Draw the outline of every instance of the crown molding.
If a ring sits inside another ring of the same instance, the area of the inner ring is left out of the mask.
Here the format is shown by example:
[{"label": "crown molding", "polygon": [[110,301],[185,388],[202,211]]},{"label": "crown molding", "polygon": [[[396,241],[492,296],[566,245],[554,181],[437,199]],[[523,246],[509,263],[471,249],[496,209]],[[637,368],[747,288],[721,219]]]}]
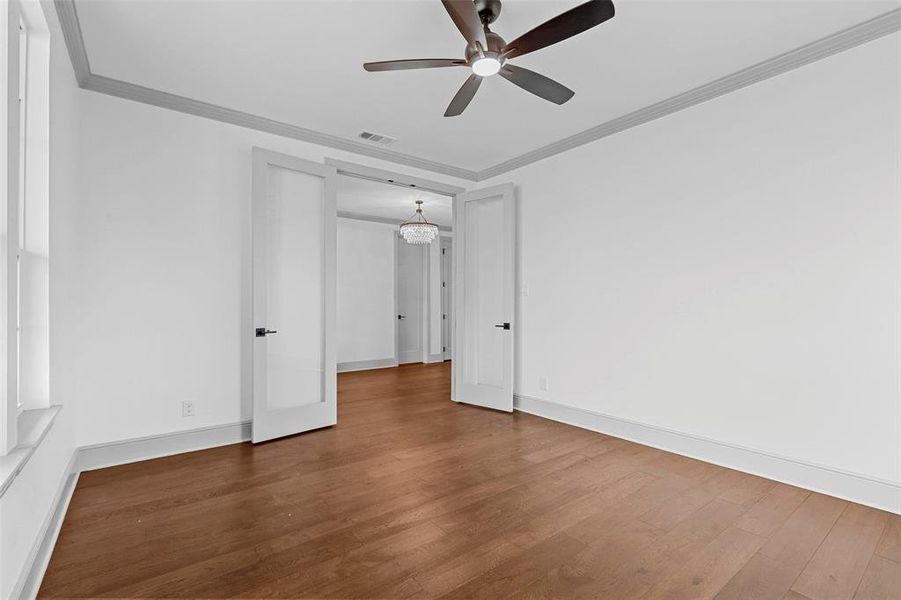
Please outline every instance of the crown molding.
[{"label": "crown molding", "polygon": [[232,109],[91,73],[81,87],[93,91],[210,119],[323,146],[467,180],[474,181],[479,177],[477,172],[405,154],[373,147],[351,140]]},{"label": "crown molding", "polygon": [[91,74],[90,66],[84,43],[83,36],[73,0],[53,0],[67,49],[79,87],[84,88]]},{"label": "crown molding", "polygon": [[54,0],[67,48],[79,86],[83,89],[223,122],[373,158],[475,182],[479,173],[471,170],[367,145],[363,143],[209,103],[92,73],[89,62],[74,0]]},{"label": "crown molding", "polygon": [[477,180],[482,181],[561,153],[697,105],[847,50],[881,37],[901,30],[901,9],[896,9],[841,31],[667,99],[625,115],[480,171]]},{"label": "crown molding", "polygon": [[67,48],[79,86],[84,89],[256,130],[475,182],[483,181],[550,157],[697,105],[901,30],[901,7],[876,17],[685,92],[484,169],[476,171],[370,146],[356,141],[313,130],[92,73],[86,50],[74,0],[53,0],[58,14]]}]

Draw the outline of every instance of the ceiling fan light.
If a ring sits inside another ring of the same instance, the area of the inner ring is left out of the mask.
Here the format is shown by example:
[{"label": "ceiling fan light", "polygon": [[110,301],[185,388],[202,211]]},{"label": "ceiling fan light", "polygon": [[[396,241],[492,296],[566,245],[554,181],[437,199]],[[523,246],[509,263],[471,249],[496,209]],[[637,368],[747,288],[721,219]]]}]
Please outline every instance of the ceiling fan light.
[{"label": "ceiling fan light", "polygon": [[471,67],[475,74],[481,77],[487,77],[498,73],[501,67],[500,61],[496,58],[492,56],[483,56],[472,62]]}]

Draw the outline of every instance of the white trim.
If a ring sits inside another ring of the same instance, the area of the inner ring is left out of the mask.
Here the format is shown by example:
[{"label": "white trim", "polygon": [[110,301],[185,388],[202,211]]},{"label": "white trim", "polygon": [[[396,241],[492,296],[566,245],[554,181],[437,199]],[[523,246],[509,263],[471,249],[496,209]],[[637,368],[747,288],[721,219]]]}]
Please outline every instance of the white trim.
[{"label": "white trim", "polygon": [[444,362],[445,358],[444,353],[440,352],[441,353],[430,354],[426,356],[425,364],[428,364],[442,362]]},{"label": "white trim", "polygon": [[381,359],[356,361],[345,362],[336,364],[338,373],[388,368],[399,366],[396,358]]},{"label": "white trim", "polygon": [[79,477],[79,473],[76,469],[78,450],[73,452],[49,512],[17,582],[12,590],[11,598],[31,599],[36,598],[59,534]]},{"label": "white trim", "polygon": [[19,474],[42,441],[53,424],[57,415],[62,407],[57,404],[48,408],[27,410],[22,412],[18,418],[17,427],[19,444],[9,453],[0,457],[0,498],[4,494],[18,474]]},{"label": "white trim", "polygon": [[79,447],[77,467],[79,471],[86,471],[147,460],[151,459],[249,441],[251,430],[251,420],[234,423],[204,427],[182,431]]},{"label": "white trim", "polygon": [[92,74],[84,43],[83,36],[73,0],[53,0],[63,35],[72,65],[76,80],[81,88],[86,88],[88,80]]},{"label": "white trim", "polygon": [[75,75],[81,88],[291,138],[472,181],[483,181],[574,148],[663,117],[809,64],[901,30],[901,8],[894,9],[876,17],[682,93],[492,166],[476,171],[370,146],[363,143],[149,88],[91,73],[74,0],[54,0]]},{"label": "white trim", "polygon": [[901,483],[881,479],[862,474],[844,471],[767,452],[668,429],[549,401],[516,394],[514,398],[514,408],[519,411],[589,430],[599,432],[678,454],[819,492],[895,513],[901,514]]}]

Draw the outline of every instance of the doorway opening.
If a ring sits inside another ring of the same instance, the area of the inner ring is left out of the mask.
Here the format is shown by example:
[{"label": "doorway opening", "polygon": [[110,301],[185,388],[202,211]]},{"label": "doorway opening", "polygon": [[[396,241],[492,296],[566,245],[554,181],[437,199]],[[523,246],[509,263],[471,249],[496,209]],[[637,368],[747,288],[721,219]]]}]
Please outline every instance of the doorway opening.
[{"label": "doorway opening", "polygon": [[[413,368],[451,361],[453,350],[453,267],[453,198],[460,190],[427,182],[413,181],[387,173],[374,174],[364,167],[344,168],[338,162],[337,197],[337,372],[345,373],[402,367],[407,371]],[[417,202],[421,202],[422,216],[437,227],[436,235],[430,243],[409,243],[401,234],[399,226],[416,212]],[[452,363],[431,372],[448,379],[449,391]]]}]

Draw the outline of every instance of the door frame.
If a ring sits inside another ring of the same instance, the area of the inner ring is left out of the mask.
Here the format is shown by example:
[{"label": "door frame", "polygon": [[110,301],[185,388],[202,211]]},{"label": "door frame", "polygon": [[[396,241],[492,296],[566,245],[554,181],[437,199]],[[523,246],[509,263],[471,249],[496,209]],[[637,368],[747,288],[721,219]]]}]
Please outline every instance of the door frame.
[{"label": "door frame", "polygon": [[[255,349],[254,298],[254,268],[255,260],[253,248],[255,199],[266,190],[265,168],[270,165],[318,175],[324,179],[324,193],[333,195],[337,192],[333,187],[337,171],[335,167],[259,147],[251,146],[251,190],[242,215],[245,224],[242,228],[241,253],[240,370],[241,412],[250,419],[252,430],[255,412],[254,401],[254,353]],[[326,301],[323,311],[324,326],[323,357],[325,371],[337,372],[336,353],[336,306],[329,306]],[[325,294],[330,287],[332,296],[336,298],[337,288],[335,275],[326,268],[323,283]],[[326,398],[336,396],[336,377],[325,377],[323,392]],[[333,246],[337,230],[337,224],[330,233],[325,220],[324,242],[328,245],[330,237]],[[336,257],[332,256],[325,259],[334,261]]]}]

